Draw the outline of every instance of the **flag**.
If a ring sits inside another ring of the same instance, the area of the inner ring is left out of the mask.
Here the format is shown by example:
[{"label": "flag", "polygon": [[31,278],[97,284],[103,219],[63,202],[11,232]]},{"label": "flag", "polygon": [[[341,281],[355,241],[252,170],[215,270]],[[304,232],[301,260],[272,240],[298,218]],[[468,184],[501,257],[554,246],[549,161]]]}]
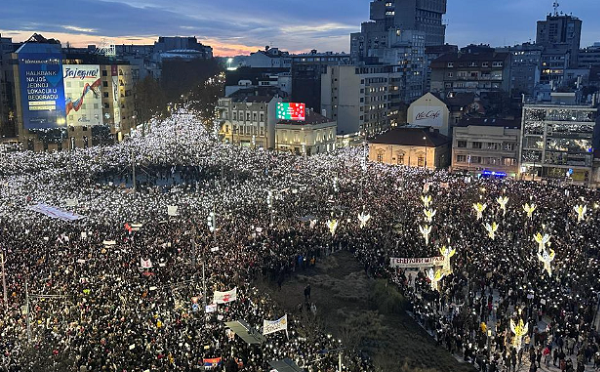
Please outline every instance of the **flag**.
[{"label": "flag", "polygon": [[130,234],[132,231],[132,230],[131,226],[127,223],[125,223],[124,228],[125,226],[125,230],[127,230]]},{"label": "flag", "polygon": [[168,216],[177,216],[179,215],[178,210],[178,206],[167,206],[167,210]]},{"label": "flag", "polygon": [[287,330],[288,327],[287,314],[282,317],[276,320],[272,321],[264,320],[263,323],[263,335],[267,335],[273,333],[283,330]]},{"label": "flag", "polygon": [[224,292],[214,291],[214,296],[213,303],[216,304],[222,304],[231,302],[236,301],[237,297],[237,288]]},{"label": "flag", "polygon": [[220,366],[222,363],[222,358],[220,357],[218,358],[204,358],[203,361],[205,369],[210,369],[214,367]]}]

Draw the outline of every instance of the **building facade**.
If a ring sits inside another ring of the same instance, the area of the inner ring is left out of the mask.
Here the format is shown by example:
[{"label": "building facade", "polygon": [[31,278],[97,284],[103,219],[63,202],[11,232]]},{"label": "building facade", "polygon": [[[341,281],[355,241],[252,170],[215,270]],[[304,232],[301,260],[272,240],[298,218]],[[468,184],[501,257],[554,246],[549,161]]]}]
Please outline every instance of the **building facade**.
[{"label": "building facade", "polygon": [[262,96],[254,94],[256,90],[252,89],[248,91],[239,91],[235,93],[230,97],[222,98],[218,100],[217,111],[219,114],[221,125],[220,134],[224,142],[246,147],[256,148],[271,149],[275,149],[275,127],[277,122],[276,111],[277,102],[282,102],[282,98],[278,96]]},{"label": "building facade", "polygon": [[484,175],[488,174],[501,175],[516,177],[519,172],[519,167],[518,163],[521,132],[520,128],[521,124],[520,119],[502,119],[471,118],[464,119],[455,126],[453,130],[452,155],[452,171],[466,171]]},{"label": "building facade", "polygon": [[327,73],[327,66],[346,65],[352,65],[352,60],[349,54],[341,53],[341,54],[329,52],[319,53],[315,50],[307,54],[292,55],[292,66],[291,70],[292,82],[292,102],[304,102],[308,108],[321,113],[321,79],[322,75]]},{"label": "building facade", "polygon": [[544,48],[538,45],[529,43],[503,48],[496,48],[496,52],[506,52],[512,54],[511,63],[511,69],[510,90],[515,97],[524,94],[529,97],[533,96],[536,85],[540,82],[542,61],[542,56]]},{"label": "building facade", "polygon": [[431,93],[426,93],[425,95],[412,103],[409,107],[407,113],[407,120],[409,125],[431,128],[435,129],[445,136],[450,136],[450,111],[446,103]]},{"label": "building facade", "polygon": [[561,94],[553,93],[553,102],[525,104],[523,108],[522,127],[522,144],[520,152],[520,171],[527,177],[564,178],[569,172],[571,177],[575,182],[589,183],[592,176],[594,139],[594,133],[597,117],[597,108],[590,106],[576,104],[574,93],[565,93]]},{"label": "building facade", "polygon": [[397,165],[434,169],[443,168],[447,166],[449,161],[449,141],[447,137],[442,135],[437,132],[430,130],[414,128],[396,128],[369,141],[369,160],[375,162]]},{"label": "building facade", "polygon": [[9,62],[3,65],[3,73],[7,76],[12,94],[10,98],[8,108],[13,114],[13,127],[22,148],[37,151],[47,151],[62,150],[105,144],[111,144],[126,137],[135,126],[135,112],[133,90],[132,66],[101,55],[86,53],[68,48],[63,50],[58,42],[47,40],[35,35],[13,53],[5,56]]},{"label": "building facade", "polygon": [[401,103],[400,88],[402,81],[402,73],[394,70],[399,67],[380,65],[373,66],[328,66],[326,74],[322,76],[321,97],[321,105],[324,115],[338,122],[337,135],[365,135],[370,138],[387,130],[394,125],[394,119],[398,114],[398,109]]},{"label": "building facade", "polygon": [[585,68],[600,67],[600,41],[593,44],[595,45],[580,50],[579,55],[579,67]]},{"label": "building facade", "polygon": [[292,63],[292,59],[289,52],[285,52],[275,48],[266,47],[264,51],[262,50],[253,53],[245,59],[245,66],[256,68],[291,68]]},{"label": "building facade", "polygon": [[546,52],[553,53],[557,50],[566,51],[570,56],[568,68],[575,68],[579,66],[579,52],[581,40],[582,21],[573,15],[559,14],[557,10],[553,14],[548,14],[545,21],[537,21],[537,31],[536,44],[544,47]]},{"label": "building facade", "polygon": [[463,52],[446,54],[431,62],[432,75],[431,73],[431,91],[446,96],[450,93],[471,93],[494,92],[510,92],[511,74],[511,55],[508,53],[499,53],[492,51],[468,53]]},{"label": "building facade", "polygon": [[297,155],[304,155],[309,156],[319,154],[328,153],[336,149],[336,139],[337,123],[307,108],[306,120],[300,121],[281,120],[277,123],[275,136],[276,148],[279,151],[288,151]]}]

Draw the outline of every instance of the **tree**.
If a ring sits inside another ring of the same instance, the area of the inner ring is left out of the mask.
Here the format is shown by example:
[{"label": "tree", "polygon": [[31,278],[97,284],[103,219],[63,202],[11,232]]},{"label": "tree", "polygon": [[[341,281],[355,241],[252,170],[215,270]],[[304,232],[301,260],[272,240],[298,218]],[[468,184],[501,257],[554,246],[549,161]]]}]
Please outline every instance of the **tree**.
[{"label": "tree", "polygon": [[218,77],[211,77],[201,84],[200,84],[191,91],[189,97],[192,102],[191,107],[196,110],[201,120],[207,124],[211,124],[215,116],[215,110],[219,98],[223,96],[224,86],[222,79]]},{"label": "tree", "polygon": [[135,103],[138,122],[146,122],[155,116],[164,117],[168,115],[167,107],[168,103],[165,94],[163,90],[156,80],[149,76],[147,76],[144,80],[140,81],[134,88],[135,96]]}]

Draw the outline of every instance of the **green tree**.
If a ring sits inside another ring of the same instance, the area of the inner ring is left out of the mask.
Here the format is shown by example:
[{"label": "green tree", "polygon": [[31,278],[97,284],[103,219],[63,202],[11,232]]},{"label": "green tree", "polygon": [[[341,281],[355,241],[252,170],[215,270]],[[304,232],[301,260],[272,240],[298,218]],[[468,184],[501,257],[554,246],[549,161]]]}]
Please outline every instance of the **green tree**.
[{"label": "green tree", "polygon": [[213,76],[205,81],[204,83],[200,84],[191,91],[189,97],[191,104],[191,108],[195,110],[202,121],[208,125],[212,125],[213,120],[215,117],[215,111],[218,100],[224,93],[224,84],[222,79],[217,76]]}]

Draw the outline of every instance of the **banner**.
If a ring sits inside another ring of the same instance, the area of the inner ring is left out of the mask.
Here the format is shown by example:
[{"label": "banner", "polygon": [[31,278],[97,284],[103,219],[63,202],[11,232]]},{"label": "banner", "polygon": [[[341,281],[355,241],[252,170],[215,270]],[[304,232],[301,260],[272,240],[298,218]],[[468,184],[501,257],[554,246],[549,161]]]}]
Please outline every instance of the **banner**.
[{"label": "banner", "polygon": [[27,44],[18,50],[18,60],[21,96],[22,116],[24,128],[30,130],[66,127],[65,108],[65,97],[63,81],[62,53],[59,45],[44,45],[48,53],[27,53]]},{"label": "banner", "polygon": [[117,65],[112,65],[111,68],[112,90],[113,106],[113,121],[115,130],[120,130],[121,124],[121,117],[120,96],[120,87],[121,85],[119,79],[118,73],[118,69]]},{"label": "banner", "polygon": [[149,269],[153,267],[152,263],[150,259],[146,260],[145,261],[142,257],[141,260],[141,267],[144,269]]},{"label": "banner", "polygon": [[224,292],[215,291],[214,294],[213,304],[223,304],[231,302],[236,301],[237,297],[237,288],[232,289],[232,290]]},{"label": "banner", "polygon": [[167,213],[168,211],[168,216],[178,216],[178,206],[169,206],[166,208],[168,208]]},{"label": "banner", "polygon": [[68,126],[82,126],[103,125],[102,87],[99,65],[63,65],[63,75],[65,94],[65,101],[67,120]]},{"label": "banner", "polygon": [[52,218],[61,220],[66,222],[70,222],[85,218],[85,217],[54,207],[52,207],[42,203],[37,204],[37,205],[29,207],[28,209],[45,215]]},{"label": "banner", "polygon": [[422,258],[390,258],[390,267],[395,268],[424,268],[438,266],[443,266],[444,261],[444,257],[440,257]]},{"label": "banner", "polygon": [[287,330],[288,327],[287,314],[282,317],[278,319],[273,321],[269,321],[265,320],[263,322],[263,335],[267,335],[273,333],[283,330]]}]

